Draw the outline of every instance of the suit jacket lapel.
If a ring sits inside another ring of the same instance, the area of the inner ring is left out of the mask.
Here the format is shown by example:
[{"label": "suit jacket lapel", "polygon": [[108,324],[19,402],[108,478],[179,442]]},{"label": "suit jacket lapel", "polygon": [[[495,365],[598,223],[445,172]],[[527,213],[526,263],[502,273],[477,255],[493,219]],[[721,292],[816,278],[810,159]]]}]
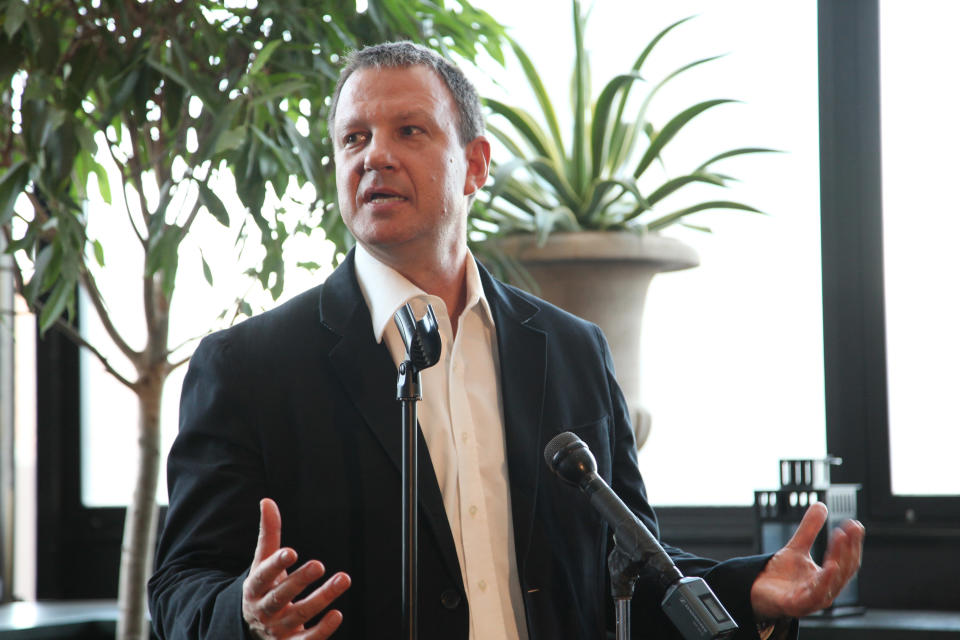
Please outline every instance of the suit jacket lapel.
[{"label": "suit jacket lapel", "polygon": [[493,314],[497,333],[504,418],[506,452],[518,568],[522,579],[525,574],[525,562],[530,546],[540,473],[544,464],[542,454],[542,419],[546,369],[547,334],[529,322],[539,309],[497,281],[481,266],[480,270],[485,292]]},{"label": "suit jacket lapel", "polygon": [[[351,400],[397,469],[398,488],[400,484],[402,433],[401,427],[402,405],[396,398],[397,370],[386,346],[374,342],[371,318],[355,276],[352,251],[343,263],[324,283],[320,300],[320,318],[324,326],[341,338],[328,353],[334,368]],[[422,515],[440,543],[441,552],[451,575],[462,581],[456,551],[435,473],[422,432],[418,435],[419,507]],[[397,507],[399,511],[401,495],[397,493]]]}]

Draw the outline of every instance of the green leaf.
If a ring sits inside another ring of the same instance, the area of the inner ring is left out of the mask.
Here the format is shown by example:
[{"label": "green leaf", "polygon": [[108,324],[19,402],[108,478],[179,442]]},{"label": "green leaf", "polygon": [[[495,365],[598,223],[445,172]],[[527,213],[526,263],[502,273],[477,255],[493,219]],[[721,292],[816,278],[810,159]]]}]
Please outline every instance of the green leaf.
[{"label": "green leaf", "polygon": [[715,99],[702,102],[687,109],[676,116],[659,132],[655,135],[649,147],[633,172],[635,179],[639,177],[659,154],[667,143],[689,122],[698,115],[709,109],[722,104],[736,102],[728,99]]},{"label": "green leaf", "polygon": [[420,34],[421,30],[420,25],[411,19],[411,12],[406,1],[402,2],[395,0],[381,0],[382,7],[389,16],[392,22],[396,24],[408,35]]},{"label": "green leaf", "polygon": [[51,245],[52,249],[49,262],[44,272],[40,287],[41,293],[47,291],[57,283],[63,274],[62,266],[64,261],[64,246],[62,242],[56,242]]},{"label": "green leaf", "polygon": [[73,306],[75,283],[73,280],[65,279],[58,279],[50,294],[44,303],[39,318],[40,331],[41,335],[45,334],[48,329],[61,317],[64,311]]},{"label": "green leaf", "polygon": [[151,234],[145,264],[145,275],[149,277],[154,275],[160,270],[176,269],[176,259],[181,238],[182,228],[175,226],[167,226],[158,234]]},{"label": "green leaf", "polygon": [[50,263],[52,259],[54,250],[53,246],[49,244],[41,248],[33,262],[34,272],[25,288],[24,295],[25,299],[32,305],[37,302],[42,291],[42,282],[46,274],[47,267]]},{"label": "green leaf", "polygon": [[21,160],[13,164],[0,179],[0,226],[5,225],[9,222],[13,215],[16,201],[29,182],[29,175],[30,167],[26,162]]},{"label": "green leaf", "polygon": [[[659,32],[648,44],[631,67],[631,71],[639,74],[644,64],[656,46],[667,34],[680,25],[693,18],[692,16],[678,20]],[[620,123],[628,100],[631,87],[627,87],[621,97],[616,114],[615,121]]]},{"label": "green leaf", "polygon": [[258,74],[268,61],[278,47],[285,43],[281,40],[274,40],[265,45],[254,60],[247,75],[254,75]]},{"label": "green leaf", "polygon": [[684,217],[698,212],[719,209],[739,210],[754,213],[763,214],[763,212],[753,207],[741,203],[728,201],[710,201],[687,207],[656,219],[647,225],[648,231],[656,231],[666,227],[677,222]]},{"label": "green leaf", "polygon": [[502,129],[491,123],[487,123],[486,128],[488,133],[492,135],[504,145],[509,153],[516,157],[522,157],[526,154],[515,141]]},{"label": "green leaf", "polygon": [[[213,121],[208,133],[198,138],[198,149],[195,155],[195,162],[199,164],[212,157],[219,152],[221,136],[228,131],[241,107],[241,103],[237,100],[228,104],[217,113],[212,115]],[[228,139],[228,143],[232,144],[236,139]]]},{"label": "green leaf", "polygon": [[721,177],[715,174],[703,172],[699,170],[694,173],[669,180],[657,189],[649,196],[648,201],[651,205],[655,204],[661,200],[685,186],[696,182],[712,184],[718,186],[725,186],[725,180]]},{"label": "green leaf", "polygon": [[549,158],[559,165],[563,163],[562,150],[557,149],[549,140],[537,122],[529,113],[522,109],[509,106],[496,100],[487,98],[485,102],[491,108],[494,113],[502,116],[507,119],[537,155]]},{"label": "green leaf", "polygon": [[201,257],[202,269],[204,277],[207,282],[210,286],[213,286],[213,277],[212,272],[201,251]]},{"label": "green leaf", "polygon": [[135,89],[141,73],[141,69],[134,64],[122,78],[116,78],[111,81],[111,100],[105,111],[101,114],[101,123],[105,124],[113,120],[126,106]]},{"label": "green leaf", "polygon": [[214,155],[219,155],[225,151],[229,151],[239,149],[243,144],[246,139],[247,131],[246,126],[240,126],[225,131],[217,138],[214,150]]},{"label": "green leaf", "polygon": [[[620,200],[624,195],[629,193],[634,197],[635,210],[644,211],[651,209],[649,201],[643,197],[634,181],[629,179],[610,179],[595,182],[590,203],[585,212],[584,221],[592,228],[602,228],[608,225],[603,219],[611,217],[605,214],[609,208]],[[608,193],[616,187],[620,187],[620,193],[611,198],[607,198]],[[619,224],[623,221],[618,218],[615,222]]]},{"label": "green leaf", "polygon": [[594,107],[593,120],[591,133],[592,153],[592,173],[594,178],[598,178],[607,162],[607,153],[609,137],[608,133],[611,107],[617,94],[626,92],[633,82],[644,80],[638,73],[630,73],[616,76],[608,83],[601,92]]},{"label": "green leaf", "polygon": [[7,0],[4,20],[4,30],[9,40],[13,40],[15,36],[26,19],[29,5],[21,0]]},{"label": "green leaf", "polygon": [[[721,56],[706,57],[684,65],[670,73],[666,77],[651,88],[645,97],[638,111],[635,121],[635,125],[628,130],[630,135],[619,138],[622,142],[617,146],[616,161],[618,165],[627,161],[636,145],[638,132],[646,131],[652,127],[646,120],[646,113],[653,99],[662,88],[670,81],[684,72],[716,59]],[[624,99],[629,92],[629,86],[624,93]],[[618,111],[618,122],[621,115]]]},{"label": "green leaf", "polygon": [[710,165],[720,160],[741,155],[759,153],[778,153],[781,151],[773,149],[754,147],[749,147],[745,148],[740,148],[721,153],[712,157],[700,165],[695,171],[696,172],[703,171]]},{"label": "green leaf", "polygon": [[557,149],[564,149],[563,139],[552,103],[535,67],[525,51],[516,42],[511,39],[510,44],[518,60],[543,114]]},{"label": "green leaf", "polygon": [[230,223],[229,215],[224,205],[219,197],[209,188],[205,182],[198,181],[199,198],[202,203],[218,222],[229,229]]},{"label": "green leaf", "polygon": [[105,267],[105,262],[104,251],[101,243],[97,240],[93,240],[92,245],[96,262],[101,267]]},{"label": "green leaf", "polygon": [[580,202],[578,195],[564,177],[556,168],[553,164],[543,159],[537,159],[529,162],[529,166],[535,173],[543,178],[556,189],[557,193],[561,201],[567,205],[570,209],[576,210],[579,208]]},{"label": "green leaf", "polygon": [[589,142],[586,138],[588,131],[586,122],[591,94],[590,69],[588,57],[584,48],[583,35],[586,18],[580,15],[580,5],[578,0],[573,0],[574,22],[575,57],[573,77],[573,110],[574,124],[572,146],[572,175],[571,180],[576,190],[580,193],[585,188],[589,171],[587,164],[588,160],[586,149]]},{"label": "green leaf", "polygon": [[112,204],[112,192],[107,172],[103,166],[95,162],[91,164],[91,169],[96,176],[101,197],[106,204]]},{"label": "green leaf", "polygon": [[253,105],[258,105],[274,101],[301,93],[311,87],[311,83],[305,80],[299,79],[294,79],[279,83],[270,87],[268,90],[258,94],[252,102]]},{"label": "green leaf", "polygon": [[93,131],[85,126],[79,126],[74,129],[81,149],[90,156],[95,156],[98,150]]}]

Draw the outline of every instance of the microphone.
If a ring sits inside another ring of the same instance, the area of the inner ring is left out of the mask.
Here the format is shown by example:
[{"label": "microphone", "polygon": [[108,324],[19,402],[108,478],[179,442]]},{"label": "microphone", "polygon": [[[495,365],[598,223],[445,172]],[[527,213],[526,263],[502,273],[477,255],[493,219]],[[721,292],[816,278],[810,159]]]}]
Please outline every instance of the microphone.
[{"label": "microphone", "polygon": [[652,566],[666,590],[661,607],[686,640],[713,640],[730,637],[736,632],[737,625],[704,580],[683,575],[651,532],[597,473],[596,461],[588,446],[573,432],[563,432],[554,437],[545,447],[544,456],[548,467],[565,482],[579,488],[589,497],[591,503],[613,529],[616,545],[635,562]]},{"label": "microphone", "polygon": [[417,321],[409,303],[398,309],[394,316],[395,323],[401,335],[410,361],[417,370],[421,370],[431,367],[439,361],[442,347],[441,338],[437,321],[432,305],[428,304],[424,317]]}]

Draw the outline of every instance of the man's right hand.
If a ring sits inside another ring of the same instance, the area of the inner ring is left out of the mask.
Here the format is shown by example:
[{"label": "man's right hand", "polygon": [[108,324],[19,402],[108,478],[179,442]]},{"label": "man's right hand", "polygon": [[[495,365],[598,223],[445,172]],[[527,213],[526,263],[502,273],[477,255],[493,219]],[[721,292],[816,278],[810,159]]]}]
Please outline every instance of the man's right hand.
[{"label": "man's right hand", "polygon": [[242,610],[244,619],[255,637],[268,639],[325,640],[331,636],[343,621],[342,613],[331,608],[316,625],[308,629],[303,625],[325,609],[350,586],[350,577],[342,572],[336,574],[301,600],[293,601],[307,586],[322,577],[326,570],[318,560],[309,560],[291,574],[286,571],[296,562],[297,554],[292,548],[280,548],[281,532],[280,510],[272,499],[266,498],[260,501],[261,516],[259,537],[251,569],[243,584]]}]

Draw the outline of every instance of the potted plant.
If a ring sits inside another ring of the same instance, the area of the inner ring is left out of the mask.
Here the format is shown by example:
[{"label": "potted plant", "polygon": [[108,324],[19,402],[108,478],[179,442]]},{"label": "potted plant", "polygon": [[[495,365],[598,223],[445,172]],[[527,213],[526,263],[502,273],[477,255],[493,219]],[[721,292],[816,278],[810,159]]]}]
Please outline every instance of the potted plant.
[{"label": "potted plant", "polygon": [[[265,198],[269,189],[280,199],[290,184],[312,183],[317,199],[308,205],[321,214],[326,235],[345,243],[337,211],[326,204],[336,200],[333,172],[323,169],[326,129],[325,104],[339,73],[330,60],[363,44],[404,37],[426,42],[472,61],[480,47],[500,61],[500,24],[462,0],[453,12],[442,2],[370,0],[361,12],[351,3],[315,3],[309,0],[260,0],[256,3],[136,2],[77,3],[66,0],[0,3],[0,231],[0,245],[16,289],[36,314],[41,334],[54,328],[98,358],[106,371],[137,396],[139,416],[128,425],[138,433],[138,468],[125,521],[120,566],[116,638],[148,638],[145,587],[151,568],[158,510],[155,498],[161,464],[160,415],[165,379],[188,359],[192,340],[178,345],[171,337],[171,318],[197,310],[175,301],[176,276],[188,251],[184,240],[196,237],[197,221],[208,215],[227,228],[238,216],[262,246],[261,264],[249,273],[277,299],[284,287],[283,242],[294,233],[309,233],[311,220],[286,220]],[[107,357],[106,342],[93,344],[73,324],[78,288],[88,293],[96,321],[132,367],[132,375]],[[140,318],[147,332],[140,345],[128,336],[136,327],[121,326],[117,306],[130,297],[141,301]],[[100,278],[106,266],[138,272],[141,288],[108,292]],[[131,231],[114,243],[96,238],[92,220]],[[231,206],[230,189],[215,176],[233,173],[241,207]],[[203,278],[213,287],[214,271],[200,253]],[[140,260],[123,264],[124,242],[133,247]],[[240,296],[233,317],[251,314],[249,303]],[[55,533],[58,544],[74,540],[76,532]],[[92,205],[91,187],[99,192],[105,206]],[[219,240],[232,242],[225,230]]]},{"label": "potted plant", "polygon": [[[540,120],[525,110],[488,97],[489,132],[513,158],[492,165],[492,185],[479,199],[472,218],[471,237],[476,253],[502,276],[601,326],[610,342],[620,382],[632,411],[639,447],[649,432],[649,418],[639,405],[639,327],[647,288],[655,273],[694,267],[700,262],[694,249],[658,232],[676,224],[710,231],[688,221],[688,215],[718,209],[758,212],[754,207],[728,200],[713,199],[666,210],[676,195],[694,185],[723,188],[733,179],[712,167],[727,158],[772,150],[747,146],[712,155],[689,173],[658,180],[650,169],[662,164],[661,153],[695,117],[715,107],[735,101],[728,99],[708,99],[682,110],[659,127],[647,118],[651,101],[668,82],[687,71],[716,59],[712,56],[684,64],[655,83],[648,83],[640,73],[658,43],[690,17],[667,26],[650,41],[627,72],[613,77],[592,101],[588,60],[584,45],[585,15],[581,13],[579,0],[572,0],[575,60],[572,81],[572,132],[567,140],[561,131],[554,107],[530,58],[516,41],[509,41],[540,108]],[[633,92],[636,86],[646,82],[646,93]]]}]

